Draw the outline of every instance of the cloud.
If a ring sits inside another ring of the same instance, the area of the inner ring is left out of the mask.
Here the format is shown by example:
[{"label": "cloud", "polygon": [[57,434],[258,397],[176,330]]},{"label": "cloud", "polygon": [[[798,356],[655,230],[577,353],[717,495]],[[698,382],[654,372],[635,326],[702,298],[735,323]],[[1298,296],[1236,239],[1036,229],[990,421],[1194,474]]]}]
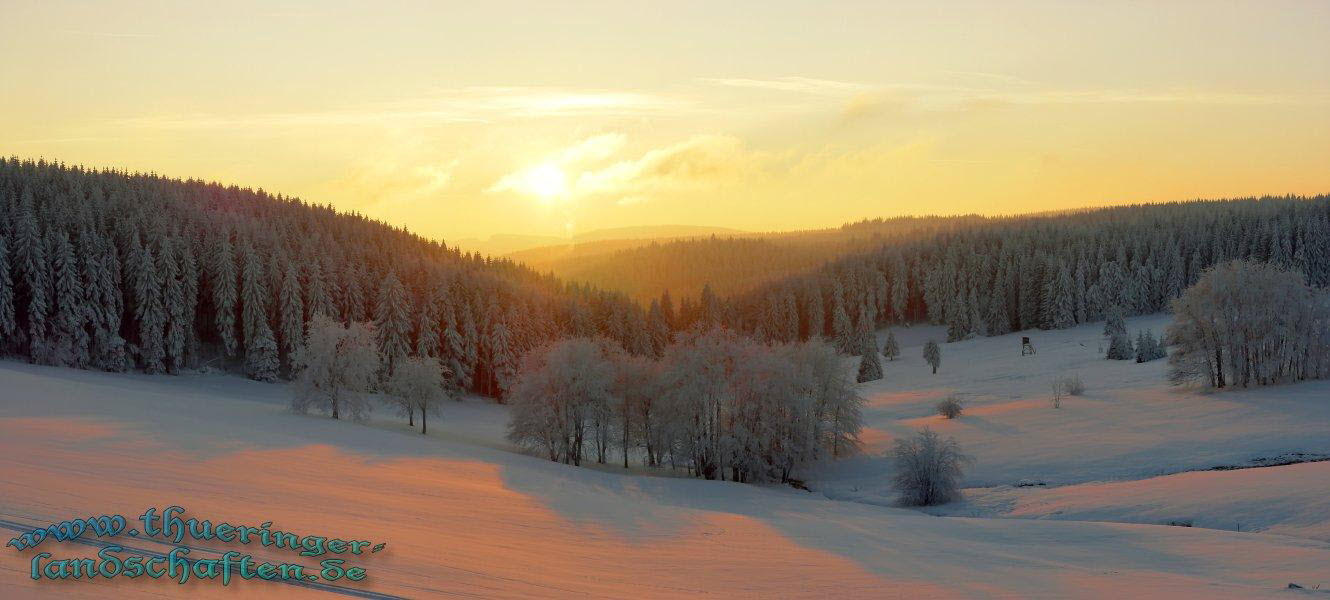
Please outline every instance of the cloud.
[{"label": "cloud", "polygon": [[700,135],[671,146],[651,150],[636,159],[621,161],[599,170],[583,172],[576,181],[574,191],[583,195],[644,196],[657,192],[705,187],[745,168],[744,152],[739,138],[717,135]]},{"label": "cloud", "polygon": [[872,89],[871,85],[859,83],[793,76],[770,79],[729,78],[701,78],[697,81],[719,86],[749,88],[789,92],[796,92],[821,95],[844,95]]},{"label": "cloud", "polygon": [[145,115],[109,120],[108,125],[133,129],[202,130],[243,131],[257,129],[267,131],[292,128],[353,126],[423,126],[458,123],[488,123],[538,118],[592,117],[643,117],[681,114],[693,108],[692,102],[675,98],[624,90],[517,87],[469,87],[439,90],[414,98],[333,109],[295,112],[245,114],[222,114],[208,113]]}]

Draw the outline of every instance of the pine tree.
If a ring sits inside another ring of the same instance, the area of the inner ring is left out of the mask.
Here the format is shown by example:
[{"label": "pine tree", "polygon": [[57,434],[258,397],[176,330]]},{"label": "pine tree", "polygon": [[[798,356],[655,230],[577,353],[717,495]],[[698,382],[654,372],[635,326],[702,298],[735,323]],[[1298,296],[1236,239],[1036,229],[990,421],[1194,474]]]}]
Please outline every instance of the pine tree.
[{"label": "pine tree", "polygon": [[1009,313],[1007,302],[1008,290],[1007,292],[1005,279],[999,277],[994,286],[990,295],[986,318],[988,334],[992,336],[1003,335],[1011,332]]},{"label": "pine tree", "polygon": [[932,373],[936,374],[941,362],[941,355],[940,348],[936,342],[930,339],[923,348],[923,357],[932,369]]},{"label": "pine tree", "polygon": [[1115,306],[1108,309],[1103,335],[1110,337],[1117,335],[1125,335],[1127,330],[1121,309]]},{"label": "pine tree", "polygon": [[1126,333],[1115,333],[1111,339],[1110,345],[1106,354],[1106,358],[1114,360],[1128,360],[1134,358],[1134,350],[1131,339]]},{"label": "pine tree", "polygon": [[337,316],[337,311],[326,276],[326,271],[320,258],[308,262],[305,267],[305,297],[306,321],[310,320],[316,315],[321,314],[329,316]]},{"label": "pine tree", "polygon": [[177,373],[184,365],[185,347],[188,329],[192,328],[192,323],[185,321],[185,290],[179,276],[176,253],[170,237],[160,237],[155,256],[155,269],[158,281],[161,286],[161,299],[163,315],[163,358],[167,373]]},{"label": "pine tree", "polygon": [[390,375],[398,361],[410,352],[411,308],[405,287],[393,272],[389,271],[380,287],[375,309],[375,327],[378,338],[379,350],[383,357],[385,373]]},{"label": "pine tree", "polygon": [[72,246],[65,233],[52,231],[47,235],[47,254],[52,263],[53,286],[51,322],[52,326],[51,337],[45,362],[61,366],[70,366],[83,369],[88,365],[90,340],[85,326],[87,319],[85,315],[79,265]]},{"label": "pine tree", "polygon": [[133,283],[135,318],[138,324],[138,354],[140,365],[145,372],[150,374],[163,372],[165,368],[163,361],[165,356],[164,337],[166,317],[161,295],[161,282],[156,269],[156,262],[150,248],[139,243],[137,237],[133,237],[131,247],[130,278]]},{"label": "pine tree", "polygon": [[13,280],[10,275],[10,265],[8,247],[5,236],[0,235],[0,352],[11,350],[8,346],[18,330],[15,318],[15,308],[14,299],[15,293]]},{"label": "pine tree", "polygon": [[490,359],[491,367],[497,389],[494,394],[502,401],[514,381],[514,377],[516,373],[516,357],[513,352],[511,335],[509,330],[502,320],[498,320],[492,325],[489,340]]},{"label": "pine tree", "polygon": [[855,342],[854,333],[846,308],[841,288],[838,283],[832,294],[831,328],[833,345],[837,351],[843,354],[852,354],[858,349]]},{"label": "pine tree", "polygon": [[882,352],[883,356],[892,361],[900,355],[900,349],[897,341],[894,335],[894,330],[888,328],[888,335],[885,341]]},{"label": "pine tree", "polygon": [[29,359],[41,354],[46,336],[49,307],[48,292],[50,282],[42,235],[33,207],[34,200],[30,189],[24,188],[13,227],[13,258],[15,287],[19,297],[27,297],[27,302],[17,314],[23,317],[18,323],[20,332],[26,337]]},{"label": "pine tree", "polygon": [[1076,311],[1071,278],[1067,268],[1064,264],[1048,270],[1048,278],[1044,294],[1043,323],[1046,328],[1053,329],[1064,329],[1076,325]]},{"label": "pine tree", "polygon": [[236,330],[236,310],[238,298],[237,284],[238,274],[233,249],[228,235],[224,233],[219,238],[213,252],[209,277],[215,314],[213,319],[226,356],[234,356],[239,345]]},{"label": "pine tree", "polygon": [[264,268],[252,246],[245,245],[243,249],[244,263],[241,271],[242,325],[244,335],[245,357],[245,366],[248,376],[258,381],[272,381],[277,378],[280,365],[278,348],[268,321],[267,292],[264,283]]},{"label": "pine tree", "polygon": [[871,324],[867,309],[861,307],[860,314],[858,336],[858,352],[861,358],[857,379],[860,383],[877,380],[883,378],[883,370],[880,362],[874,329]]},{"label": "pine tree", "polygon": [[305,338],[304,308],[297,266],[287,259],[283,271],[283,276],[278,300],[279,316],[278,320],[279,326],[280,355],[284,358],[284,363],[290,368],[293,355]]}]

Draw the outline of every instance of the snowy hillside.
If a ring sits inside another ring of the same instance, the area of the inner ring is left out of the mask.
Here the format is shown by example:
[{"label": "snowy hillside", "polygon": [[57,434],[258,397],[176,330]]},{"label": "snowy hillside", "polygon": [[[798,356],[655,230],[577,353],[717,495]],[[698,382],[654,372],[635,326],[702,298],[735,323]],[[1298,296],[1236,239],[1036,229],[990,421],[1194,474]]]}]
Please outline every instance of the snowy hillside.
[{"label": "snowy hillside", "polygon": [[[1287,583],[1330,586],[1326,489],[1330,462],[1152,477],[1298,452],[1330,454],[1330,386],[1321,383],[1204,395],[1163,385],[1163,363],[1108,362],[1098,354],[1098,330],[1089,326],[1058,332],[1033,332],[1039,355],[1021,357],[1018,335],[944,344],[942,370],[932,376],[918,354],[928,328],[898,331],[903,358],[886,364],[887,378],[865,385],[868,456],[834,464],[812,484],[819,492],[573,467],[515,453],[502,438],[507,409],[479,401],[448,404],[427,437],[411,432],[384,410],[368,425],[288,413],[286,387],[217,375],[151,376],[98,373],[0,362],[0,521],[35,525],[84,514],[139,514],[146,506],[183,505],[196,517],[250,524],[270,520],[287,530],[388,541],[390,550],[364,560],[370,579],[353,587],[374,597],[1069,597],[1282,597]],[[888,459],[877,455],[895,436],[926,425],[955,436],[977,460],[967,475],[967,501],[940,508],[949,518],[889,506]],[[66,597],[106,598],[106,582],[32,582],[26,556],[7,547],[0,562],[0,597],[27,597],[56,585]],[[275,583],[241,582],[226,590],[213,583],[192,582],[191,594],[230,598],[319,592]],[[1053,410],[1047,400],[1048,379],[1070,373],[1082,376],[1088,391]],[[115,596],[160,596],[173,582],[123,579],[113,583]],[[964,393],[968,411],[952,422],[933,415],[933,403],[949,393]],[[53,552],[62,557],[93,553],[96,548],[60,543]],[[1166,320],[1150,316],[1127,324],[1161,330]],[[1192,519],[1192,528],[1155,524]]]}]

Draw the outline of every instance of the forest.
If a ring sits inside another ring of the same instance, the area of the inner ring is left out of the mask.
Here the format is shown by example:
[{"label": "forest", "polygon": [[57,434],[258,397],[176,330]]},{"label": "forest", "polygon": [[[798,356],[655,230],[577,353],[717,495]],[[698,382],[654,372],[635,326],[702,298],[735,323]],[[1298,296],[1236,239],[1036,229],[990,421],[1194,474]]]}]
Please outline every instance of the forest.
[{"label": "forest", "polygon": [[[622,292],[545,276],[511,260],[471,254],[358,215],[266,192],[150,174],[92,170],[50,162],[9,159],[0,162],[0,352],[43,364],[167,374],[202,367],[239,371],[261,381],[290,377],[296,352],[314,315],[324,314],[347,324],[369,321],[386,364],[407,356],[436,358],[455,388],[502,399],[514,384],[524,356],[554,340],[603,337],[628,355],[664,357],[678,332],[721,326],[775,344],[826,338],[842,354],[876,354],[872,331],[885,326],[923,322],[946,325],[948,341],[1034,328],[1058,329],[1103,319],[1110,312],[1133,315],[1164,311],[1212,265],[1242,258],[1301,272],[1314,289],[1330,283],[1330,197],[1288,197],[1141,205],[1022,217],[901,219],[848,225],[845,230],[879,230],[877,246],[814,267],[782,269],[783,277],[728,296],[705,284],[701,290],[666,290],[643,305]],[[709,240],[680,241],[679,269],[727,263],[731,245]],[[882,370],[869,365],[860,380],[879,378]],[[757,260],[741,251],[736,262]]]}]

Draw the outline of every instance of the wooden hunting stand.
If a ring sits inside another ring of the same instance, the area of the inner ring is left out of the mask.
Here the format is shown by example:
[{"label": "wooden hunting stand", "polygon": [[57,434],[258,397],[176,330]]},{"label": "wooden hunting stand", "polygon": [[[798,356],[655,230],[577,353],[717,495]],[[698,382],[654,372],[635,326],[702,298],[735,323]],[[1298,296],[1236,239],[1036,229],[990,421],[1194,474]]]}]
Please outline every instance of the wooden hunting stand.
[{"label": "wooden hunting stand", "polygon": [[1029,336],[1022,336],[1022,356],[1036,354],[1035,349],[1030,340]]}]

